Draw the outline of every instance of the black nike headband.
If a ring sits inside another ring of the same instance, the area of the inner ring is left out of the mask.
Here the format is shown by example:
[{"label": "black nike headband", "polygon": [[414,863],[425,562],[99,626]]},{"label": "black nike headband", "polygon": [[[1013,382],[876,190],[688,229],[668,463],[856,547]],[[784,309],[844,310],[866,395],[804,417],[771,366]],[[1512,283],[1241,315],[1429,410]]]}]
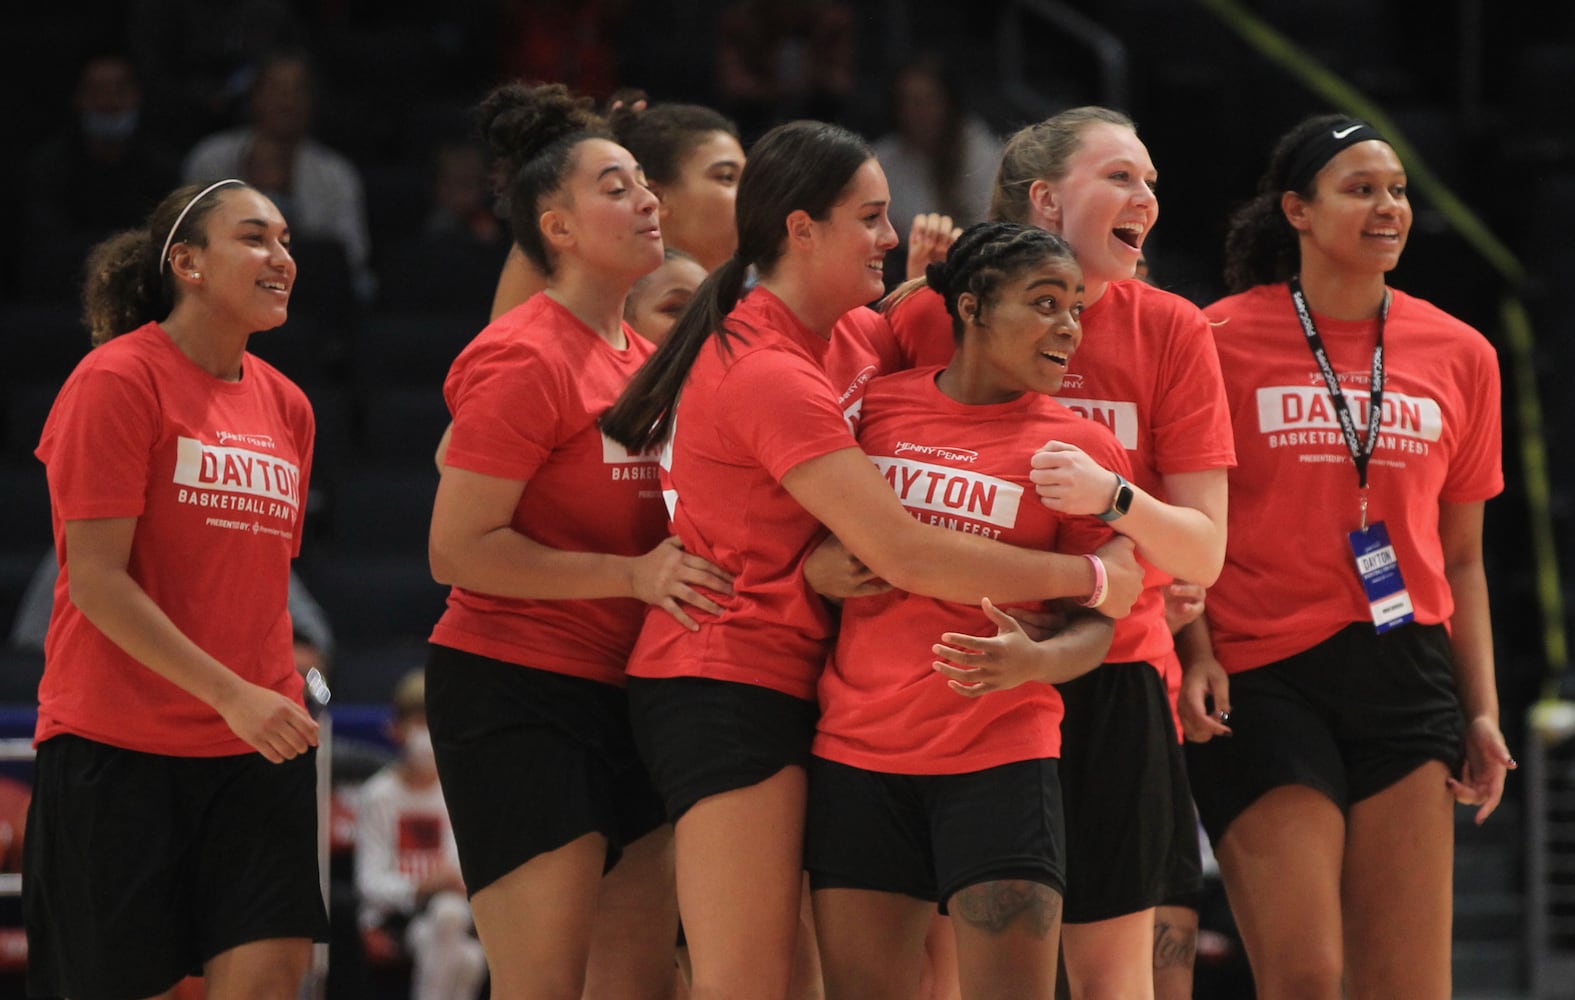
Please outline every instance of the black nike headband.
[{"label": "black nike headband", "polygon": [[1372,125],[1357,119],[1348,119],[1311,134],[1295,149],[1289,159],[1284,189],[1299,192],[1304,191],[1318,172],[1337,154],[1356,143],[1370,140],[1387,141]]}]

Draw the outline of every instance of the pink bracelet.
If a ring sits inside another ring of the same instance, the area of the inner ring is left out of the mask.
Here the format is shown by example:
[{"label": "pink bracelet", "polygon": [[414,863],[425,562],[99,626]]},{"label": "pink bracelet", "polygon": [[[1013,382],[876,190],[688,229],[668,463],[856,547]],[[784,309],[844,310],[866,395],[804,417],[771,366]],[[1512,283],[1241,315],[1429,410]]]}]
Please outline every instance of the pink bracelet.
[{"label": "pink bracelet", "polygon": [[1085,554],[1085,558],[1089,560],[1093,568],[1095,579],[1095,585],[1092,593],[1087,599],[1079,602],[1083,606],[1094,609],[1100,608],[1108,596],[1108,577],[1106,569],[1102,561],[1096,554]]}]

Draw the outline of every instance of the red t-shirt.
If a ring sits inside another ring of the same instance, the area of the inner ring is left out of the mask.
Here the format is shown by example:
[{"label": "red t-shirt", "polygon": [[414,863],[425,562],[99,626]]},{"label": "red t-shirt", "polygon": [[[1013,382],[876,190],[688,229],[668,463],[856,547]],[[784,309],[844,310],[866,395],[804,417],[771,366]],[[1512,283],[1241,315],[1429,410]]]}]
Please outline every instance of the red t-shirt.
[{"label": "red t-shirt", "polygon": [[844,315],[833,328],[829,349],[823,362],[828,380],[838,393],[838,400],[850,425],[856,432],[864,389],[871,379],[908,368],[890,325],[882,313],[861,305]]},{"label": "red t-shirt", "polygon": [[[1229,467],[1235,463],[1232,436],[1217,357],[1204,314],[1185,299],[1135,279],[1108,284],[1105,294],[1082,314],[1083,339],[1057,398],[1071,410],[1107,426],[1128,452],[1135,476],[1133,481],[1152,494],[1163,498],[1162,475]],[[904,354],[916,365],[948,363],[954,350],[951,319],[940,295],[927,287],[919,289],[892,309],[888,319]]]},{"label": "red t-shirt", "polygon": [[[851,766],[892,773],[931,774],[971,772],[1009,762],[1059,756],[1062,702],[1054,686],[1033,682],[971,700],[952,693],[944,676],[932,670],[934,644],[945,631],[992,636],[996,629],[979,608],[894,590],[878,596],[844,601],[840,636],[818,688],[821,711],[814,753]],[[866,389],[859,442],[891,483],[907,510],[921,522],[981,535],[1022,547],[1079,554],[1093,551],[1113,534],[1098,518],[1060,515],[1040,504],[1028,479],[1030,454],[1049,435],[1077,443],[1103,464],[1127,472],[1126,457],[1109,432],[1075,415],[1049,397],[1030,393],[1008,403],[967,406],[948,397],[935,386],[936,367],[876,378]]]},{"label": "red t-shirt", "polygon": [[[546,293],[539,293],[487,326],[454,360],[443,390],[455,423],[445,462],[454,467],[525,484],[511,527],[540,544],[562,550],[633,556],[648,552],[665,537],[665,518],[654,456],[633,456],[601,433],[596,423],[654,347],[625,324],[626,348],[617,350]],[[644,614],[644,604],[633,598],[554,600],[505,598],[455,587],[430,641],[507,662],[619,685]]]},{"label": "red t-shirt", "polygon": [[[1230,420],[1213,343],[1205,316],[1187,300],[1136,279],[1110,283],[1102,297],[1082,314],[1083,339],[1057,398],[1069,409],[1108,427],[1126,450],[1133,472],[1132,481],[1154,496],[1164,500],[1163,475],[1229,467],[1235,463]],[[939,294],[924,287],[897,305],[888,318],[907,355],[921,358],[952,354],[952,321]],[[1154,663],[1165,676],[1174,707],[1181,671],[1172,651],[1169,655],[1129,657]],[[1162,618],[1146,621],[1155,631],[1139,645],[1145,651],[1173,646]],[[1145,574],[1146,595],[1163,600],[1162,588],[1173,578],[1150,566]],[[1113,648],[1111,662],[1123,662]],[[1118,642],[1125,639],[1118,623]]]},{"label": "red t-shirt", "polygon": [[247,353],[238,381],[221,380],[194,364],[154,322],[91,350],[67,379],[47,419],[36,454],[47,465],[56,553],[62,558],[48,634],[35,742],[66,732],[127,749],[175,756],[204,757],[254,752],[212,708],[134,659],[91,624],[70,599],[70,558],[64,524],[75,519],[137,518],[127,572],[184,635],[241,677],[301,702],[302,680],[294,666],[292,627],[287,609],[289,563],[298,550],[316,424],[304,393],[268,363]]},{"label": "red t-shirt", "polygon": [[693,676],[753,684],[810,700],[828,649],[831,625],[825,604],[802,579],[801,564],[824,530],[780,485],[784,474],[806,461],[857,445],[822,366],[830,344],[808,328],[773,293],[757,286],[730,313],[726,326],[742,336],[731,340],[731,354],[716,337],[702,347],[680,396],[673,435],[662,460],[673,527],[687,550],[734,574],[734,595],[712,595],[724,609],[720,616],[698,618],[701,630],[691,633],[665,613],[648,614],[629,668],[630,675],[649,677]]},{"label": "red t-shirt", "polygon": [[[1216,656],[1232,672],[1263,665],[1312,647],[1351,622],[1372,620],[1346,535],[1359,526],[1359,488],[1349,451],[1285,284],[1260,286],[1208,306],[1232,412],[1240,465],[1231,472],[1227,556],[1221,576],[1209,593],[1208,610]],[[1385,521],[1419,624],[1447,622],[1453,611],[1438,530],[1438,504],[1482,501],[1502,491],[1500,385],[1495,350],[1477,331],[1424,301],[1394,289],[1385,329],[1383,428],[1368,467],[1370,521]],[[1314,314],[1314,321],[1361,434],[1365,436],[1376,320],[1339,321]]]}]

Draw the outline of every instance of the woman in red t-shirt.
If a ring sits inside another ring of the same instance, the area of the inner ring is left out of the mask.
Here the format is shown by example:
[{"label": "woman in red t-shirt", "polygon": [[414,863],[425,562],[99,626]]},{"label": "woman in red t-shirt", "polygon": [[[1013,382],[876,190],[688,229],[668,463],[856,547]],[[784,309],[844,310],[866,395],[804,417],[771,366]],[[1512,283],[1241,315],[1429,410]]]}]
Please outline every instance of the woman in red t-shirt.
[{"label": "woman in red t-shirt", "polygon": [[270,199],[237,179],[179,188],[155,209],[146,228],[118,234],[93,250],[83,302],[95,345],[61,388],[36,451],[47,470],[60,566],[40,683],[34,794],[26,839],[23,889],[30,993],[57,996],[161,995],[195,968],[202,968],[211,992],[296,997],[315,940],[327,940],[316,857],[316,725],[304,707],[287,606],[289,560],[299,552],[315,425],[305,394],[270,365],[246,351],[251,335],[283,324],[296,274],[286,222]]},{"label": "woman in red t-shirt", "polygon": [[[1037,226],[1063,236],[1073,246],[1086,279],[1085,342],[1058,398],[1071,409],[1110,428],[1127,450],[1134,476],[1121,478],[1074,447],[1051,441],[1034,456],[1034,479],[1045,502],[1061,512],[1102,515],[1154,567],[1147,582],[1155,596],[1176,596],[1173,578],[1207,586],[1223,560],[1227,467],[1234,462],[1228,412],[1207,322],[1194,304],[1133,277],[1147,238],[1158,218],[1157,171],[1129,116],[1109,108],[1073,108],[1017,132],[1007,143],[992,203],[992,217]],[[1088,674],[1061,690],[1066,706],[1061,777],[1067,802],[1069,871],[1063,956],[1073,995],[1110,990],[1132,997],[1153,988],[1160,997],[1191,996],[1191,950],[1201,878],[1198,840],[1173,711],[1181,675],[1168,631],[1158,623],[1130,662]],[[949,324],[936,295],[920,290],[889,309],[893,329],[916,363],[943,360],[951,353]],[[1117,798],[1103,793],[1113,784],[1133,791]]]},{"label": "woman in red t-shirt", "polygon": [[1200,816],[1211,836],[1261,997],[1354,995],[1441,998],[1450,996],[1454,802],[1476,805],[1479,824],[1497,807],[1511,760],[1500,730],[1482,541],[1483,503],[1502,489],[1499,377],[1494,349],[1475,329],[1387,284],[1413,223],[1404,166],[1378,130],[1359,120],[1333,113],[1304,120],[1279,140],[1254,199],[1233,218],[1226,242],[1226,281],[1233,294],[1209,307],[1234,421],[1239,466],[1231,473],[1230,537],[1224,569],[1209,594],[1209,642],[1189,647],[1181,708],[1190,739],[1188,760]]},{"label": "woman in red t-shirt", "polygon": [[[614,96],[608,119],[613,138],[633,154],[645,171],[647,184],[660,200],[659,217],[665,246],[688,253],[709,272],[728,258],[737,243],[732,211],[745,155],[734,123],[712,108],[686,103],[649,103],[639,91],[626,91]],[[515,82],[494,90],[480,108],[481,130],[502,182],[502,201],[506,202],[507,182],[525,155],[520,146],[518,116],[511,111],[528,88]],[[544,287],[544,277],[517,246],[512,248],[499,278],[492,309],[494,319]]]},{"label": "woman in red t-shirt", "polygon": [[623,684],[625,666],[647,604],[658,605],[683,628],[696,627],[686,609],[720,610],[691,586],[726,594],[729,580],[666,536],[654,456],[629,452],[602,436],[595,423],[653,348],[622,320],[625,298],[638,279],[663,263],[656,201],[631,153],[611,140],[599,119],[558,84],[514,94],[517,140],[525,150],[510,191],[513,229],[519,248],[547,278],[547,288],[490,324],[456,358],[444,386],[454,423],[432,514],[429,549],[434,577],[452,587],[447,610],[432,631],[426,698],[436,760],[495,993],[513,996],[565,993],[620,996],[671,978],[677,914],[672,895],[671,833],[630,740]]},{"label": "woman in red t-shirt", "polygon": [[[846,312],[881,295],[883,257],[897,242],[885,214],[890,192],[867,144],[844,129],[818,122],[796,122],[773,129],[757,143],[741,179],[737,210],[740,249],[703,284],[674,330],[602,422],[607,433],[633,451],[665,443],[662,480],[673,524],[686,549],[734,574],[734,593],[714,595],[723,609],[692,633],[648,614],[631,666],[630,705],[640,749],[676,825],[679,893],[698,994],[780,996],[786,989],[798,912],[807,756],[815,714],[814,689],[831,634],[827,611],[799,574],[803,560],[827,527],[879,576],[904,590],[966,603],[1092,596],[1115,614],[1125,614],[1141,584],[1124,539],[1100,548],[1108,562],[1015,548],[980,537],[921,524],[905,511],[886,481],[857,446],[823,366],[832,329]],[[759,284],[743,296],[746,271],[757,268]]]},{"label": "woman in red t-shirt", "polygon": [[[1106,660],[1116,628],[1098,613],[1085,613],[1045,642],[1035,643],[1008,614],[988,603],[981,609],[894,591],[844,602],[837,645],[817,687],[821,711],[811,766],[806,848],[828,996],[912,999],[918,986],[928,913],[951,912],[964,996],[1054,997],[1066,850],[1059,778],[1061,699],[1054,685],[1081,675]],[[1073,441],[1110,466],[1130,472],[1123,449],[1110,431],[1052,400],[1081,341],[1082,277],[1068,244],[1044,230],[1008,223],[984,223],[966,230],[929,276],[960,332],[958,353],[943,370],[927,367],[874,379],[864,395],[858,423],[859,442],[913,516],[1024,547],[1074,553],[1091,551],[1113,535],[1096,517],[1060,515],[1036,502],[1025,456],[1049,438]],[[953,483],[966,484],[971,503],[948,505]],[[1144,614],[1162,617],[1157,601]]]}]

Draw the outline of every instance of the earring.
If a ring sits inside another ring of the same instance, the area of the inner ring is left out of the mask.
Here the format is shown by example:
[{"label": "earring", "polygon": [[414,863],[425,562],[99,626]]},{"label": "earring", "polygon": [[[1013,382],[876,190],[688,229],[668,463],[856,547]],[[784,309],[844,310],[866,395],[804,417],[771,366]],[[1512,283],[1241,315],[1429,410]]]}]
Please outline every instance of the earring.
[{"label": "earring", "polygon": [[192,271],[189,277],[193,280],[200,280],[201,276],[200,272]]}]

